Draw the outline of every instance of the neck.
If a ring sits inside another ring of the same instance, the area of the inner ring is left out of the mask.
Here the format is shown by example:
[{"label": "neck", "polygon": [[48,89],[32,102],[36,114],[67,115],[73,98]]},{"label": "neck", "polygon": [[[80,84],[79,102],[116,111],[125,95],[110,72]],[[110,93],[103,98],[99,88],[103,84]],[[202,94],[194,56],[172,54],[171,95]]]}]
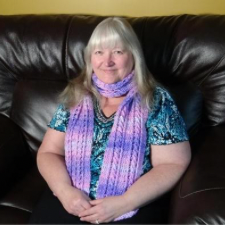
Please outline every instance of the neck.
[{"label": "neck", "polygon": [[116,105],[120,105],[123,100],[124,100],[125,96],[124,94],[124,96],[113,98],[115,97],[111,98],[110,98],[102,96],[100,98],[100,102],[101,106],[105,106]]},{"label": "neck", "polygon": [[128,75],[121,81],[111,84],[107,84],[98,79],[98,78],[94,73],[92,76],[92,80],[98,92],[103,96],[107,98],[115,98],[124,96],[126,94],[135,86],[133,80],[134,73],[133,71]]}]

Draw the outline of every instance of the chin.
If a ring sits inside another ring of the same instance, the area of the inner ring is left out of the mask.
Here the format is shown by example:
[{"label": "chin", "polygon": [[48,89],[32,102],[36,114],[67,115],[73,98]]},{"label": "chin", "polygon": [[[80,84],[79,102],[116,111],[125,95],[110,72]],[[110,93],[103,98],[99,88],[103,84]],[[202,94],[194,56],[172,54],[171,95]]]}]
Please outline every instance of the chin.
[{"label": "chin", "polygon": [[117,82],[121,80],[119,79],[106,79],[104,76],[104,79],[99,78],[99,80],[100,80],[105,83],[108,84],[112,84]]},{"label": "chin", "polygon": [[108,81],[103,81],[104,83],[109,84],[113,84],[119,81],[117,80],[112,81],[106,80]]}]

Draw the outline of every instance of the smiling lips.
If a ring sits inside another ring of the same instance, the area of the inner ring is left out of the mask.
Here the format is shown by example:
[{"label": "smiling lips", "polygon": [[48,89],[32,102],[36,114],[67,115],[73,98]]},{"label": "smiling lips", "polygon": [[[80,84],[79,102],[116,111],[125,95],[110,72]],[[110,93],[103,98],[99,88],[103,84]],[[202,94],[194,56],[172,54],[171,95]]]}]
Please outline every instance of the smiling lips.
[{"label": "smiling lips", "polygon": [[106,69],[108,70],[103,70],[103,72],[107,74],[111,74],[115,72],[115,70],[110,70]]}]

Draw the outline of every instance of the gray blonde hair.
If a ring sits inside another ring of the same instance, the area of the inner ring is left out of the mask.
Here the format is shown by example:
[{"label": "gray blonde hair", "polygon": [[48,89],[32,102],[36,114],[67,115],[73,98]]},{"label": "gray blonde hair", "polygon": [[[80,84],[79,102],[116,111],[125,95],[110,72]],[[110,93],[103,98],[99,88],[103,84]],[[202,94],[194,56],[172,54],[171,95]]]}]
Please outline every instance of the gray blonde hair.
[{"label": "gray blonde hair", "polygon": [[91,56],[95,48],[103,48],[108,47],[112,48],[117,46],[117,44],[122,44],[123,47],[132,54],[134,62],[134,78],[137,85],[138,90],[142,98],[144,104],[150,109],[153,99],[153,92],[155,88],[156,83],[153,77],[147,68],[144,57],[142,49],[139,41],[136,35],[131,26],[125,19],[116,17],[111,17],[106,19],[99,23],[93,32],[85,49],[84,53],[84,57],[86,65],[84,69],[81,74],[77,77],[70,81],[68,85],[61,95],[61,98],[65,106],[68,108],[78,104],[83,98],[87,94],[91,94],[98,98],[99,98],[99,94],[95,88],[92,83],[92,75],[93,71],[91,63]]}]

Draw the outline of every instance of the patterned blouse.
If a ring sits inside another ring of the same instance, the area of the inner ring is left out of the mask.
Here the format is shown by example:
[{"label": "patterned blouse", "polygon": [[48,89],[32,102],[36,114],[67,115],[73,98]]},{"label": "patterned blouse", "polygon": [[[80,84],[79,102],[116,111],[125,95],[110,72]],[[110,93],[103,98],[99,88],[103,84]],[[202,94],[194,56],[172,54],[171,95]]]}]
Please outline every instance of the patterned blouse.
[{"label": "patterned blouse", "polygon": [[[147,140],[144,160],[143,167],[143,171],[142,175],[149,171],[152,167],[150,157],[150,145],[164,145],[186,141],[188,140],[188,136],[186,130],[184,122],[172,98],[168,92],[164,89],[160,87],[156,87],[154,94],[153,101],[154,104],[151,111],[149,113],[148,118],[146,124],[147,136]],[[95,199],[96,195],[96,191],[98,186],[98,181],[100,176],[102,163],[103,163],[104,152],[107,144],[108,139],[114,120],[114,114],[109,117],[106,117],[100,108],[99,104],[96,100],[94,103],[94,131],[92,152],[91,159],[91,176],[90,191],[89,195],[91,199]],[[57,109],[53,117],[48,126],[53,129],[58,130],[56,131],[66,132],[67,127],[70,115],[69,111],[65,109],[64,105],[60,104]]]}]

